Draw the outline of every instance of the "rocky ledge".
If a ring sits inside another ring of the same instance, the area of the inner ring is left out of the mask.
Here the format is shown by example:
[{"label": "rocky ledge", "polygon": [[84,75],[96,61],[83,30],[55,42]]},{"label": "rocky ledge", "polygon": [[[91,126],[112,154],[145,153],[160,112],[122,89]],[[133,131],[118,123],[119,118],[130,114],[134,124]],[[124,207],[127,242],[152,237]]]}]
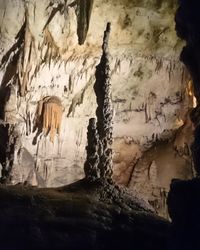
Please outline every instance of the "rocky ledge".
[{"label": "rocky ledge", "polygon": [[0,235],[1,249],[7,250],[40,249],[66,249],[70,250],[79,249],[109,250],[116,249],[135,249],[162,250],[167,249],[170,224],[165,220],[155,215],[150,206],[132,195],[126,190],[114,185],[106,184],[97,180],[98,181],[90,183],[84,179],[80,181],[70,185],[58,188],[48,188],[40,189],[22,185],[12,186],[1,186],[0,189]]}]

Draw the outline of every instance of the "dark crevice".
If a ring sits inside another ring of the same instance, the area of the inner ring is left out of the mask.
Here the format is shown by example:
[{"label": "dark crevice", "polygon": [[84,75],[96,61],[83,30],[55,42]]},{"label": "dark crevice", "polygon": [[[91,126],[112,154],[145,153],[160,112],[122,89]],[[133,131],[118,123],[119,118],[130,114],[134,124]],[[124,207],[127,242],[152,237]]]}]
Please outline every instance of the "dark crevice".
[{"label": "dark crevice", "polygon": [[173,223],[173,238],[172,240],[173,244],[170,249],[179,250],[179,249],[184,250],[199,249],[199,244],[200,216],[199,210],[200,206],[200,153],[200,13],[200,2],[195,0],[179,0],[179,6],[175,18],[177,35],[186,41],[186,44],[181,53],[180,59],[186,66],[193,80],[194,94],[197,100],[197,106],[191,111],[190,116],[194,126],[194,140],[191,147],[192,156],[197,177],[191,180],[187,181],[175,180],[172,182],[168,198],[168,205],[169,213]]},{"label": "dark crevice", "polygon": [[195,138],[191,149],[194,162],[194,165],[197,175],[200,175],[200,161],[199,154],[200,156],[199,131],[200,119],[197,118],[199,113],[200,113],[199,109],[200,99],[200,24],[199,26],[200,20],[200,14],[199,16],[200,5],[199,1],[191,0],[193,1],[180,0],[179,3],[180,5],[177,11],[175,19],[176,23],[176,29],[178,36],[186,41],[186,45],[183,49],[181,53],[180,60],[185,64],[189,71],[193,80],[194,94],[197,100],[197,106],[191,113],[191,120],[193,121],[195,128]]},{"label": "dark crevice", "polygon": [[10,183],[11,179],[11,172],[14,160],[14,155],[16,147],[17,143],[18,145],[19,136],[17,132],[16,127],[15,125],[11,125],[8,124],[4,125],[0,125],[0,133],[1,137],[0,150],[0,162],[2,166],[2,172],[1,183]]}]

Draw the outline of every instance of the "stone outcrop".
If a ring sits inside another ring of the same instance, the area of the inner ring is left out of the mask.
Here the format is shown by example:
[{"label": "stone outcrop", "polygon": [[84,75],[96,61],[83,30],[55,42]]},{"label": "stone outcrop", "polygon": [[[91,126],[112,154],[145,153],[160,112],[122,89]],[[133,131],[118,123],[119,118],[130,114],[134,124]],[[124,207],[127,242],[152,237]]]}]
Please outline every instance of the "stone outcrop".
[{"label": "stone outcrop", "polygon": [[[134,197],[117,194],[113,200],[113,190],[106,197],[101,195],[104,189],[101,185],[82,181],[60,188],[39,189],[31,187],[25,187],[20,185],[14,186],[0,186],[0,193],[1,200],[0,207],[0,218],[1,222],[0,229],[1,249],[22,250],[28,249],[47,250],[67,249],[72,250],[77,249],[86,250],[101,250],[99,249],[112,250],[117,249],[122,250],[126,250],[134,248],[139,250],[154,250],[167,249],[168,238],[170,230],[170,223],[152,213],[149,207]],[[10,236],[13,240],[8,240]]]}]

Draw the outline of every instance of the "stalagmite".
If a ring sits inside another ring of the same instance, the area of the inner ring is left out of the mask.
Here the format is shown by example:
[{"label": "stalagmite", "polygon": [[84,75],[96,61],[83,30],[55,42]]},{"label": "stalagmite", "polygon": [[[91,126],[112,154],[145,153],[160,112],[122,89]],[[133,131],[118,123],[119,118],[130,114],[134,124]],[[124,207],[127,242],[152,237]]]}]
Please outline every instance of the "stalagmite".
[{"label": "stalagmite", "polygon": [[[104,33],[103,44],[102,48],[103,52],[100,63],[96,68],[96,81],[94,85],[94,88],[97,99],[97,104],[98,106],[96,111],[97,121],[97,133],[96,128],[95,120],[90,120],[90,123],[88,127],[88,136],[87,159],[85,166],[86,173],[86,177],[94,170],[96,171],[95,175],[97,178],[100,174],[100,178],[109,182],[111,182],[112,178],[112,148],[111,148],[113,140],[112,135],[113,128],[112,125],[113,112],[110,97],[110,70],[109,61],[108,42],[110,31],[110,23],[108,23],[106,30]],[[99,160],[98,165],[96,168],[97,160],[95,157],[95,166],[89,167],[92,162],[90,163],[89,159],[94,159],[94,154],[96,158],[97,153]],[[96,136],[93,142],[91,138],[90,140],[90,135]],[[94,152],[95,149],[98,152]]]},{"label": "stalagmite", "polygon": [[110,31],[110,23],[108,23],[106,30],[104,33],[103,44],[102,48],[103,52],[100,63],[97,67],[95,77],[96,75],[96,81],[94,87],[95,93],[97,97],[97,104],[98,106],[96,111],[97,121],[97,128],[99,135],[99,156],[100,160],[99,164],[99,168],[101,172],[101,178],[109,180],[112,176],[112,151],[111,146],[113,141],[112,134],[113,129],[112,124],[113,113],[110,96],[110,71],[109,60],[108,43]]},{"label": "stalagmite", "polygon": [[86,161],[84,165],[84,167],[86,178],[87,179],[91,181],[93,181],[99,178],[100,178],[100,172],[98,168],[99,160],[98,150],[99,142],[99,138],[96,126],[96,120],[95,118],[91,118],[89,121],[87,136],[88,146],[86,147],[87,155]]}]

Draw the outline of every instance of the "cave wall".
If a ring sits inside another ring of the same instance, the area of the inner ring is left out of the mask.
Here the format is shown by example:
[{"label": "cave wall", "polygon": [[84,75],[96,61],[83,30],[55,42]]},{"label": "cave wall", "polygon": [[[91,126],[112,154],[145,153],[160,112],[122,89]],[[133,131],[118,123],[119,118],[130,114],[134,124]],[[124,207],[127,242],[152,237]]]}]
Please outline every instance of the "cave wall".
[{"label": "cave wall", "polygon": [[[49,186],[57,186],[69,183],[84,177],[83,164],[85,160],[86,131],[89,118],[93,116],[96,108],[96,102],[93,90],[95,67],[99,62],[103,32],[108,21],[112,23],[112,28],[109,45],[110,49],[110,58],[112,93],[112,100],[115,112],[114,123],[114,179],[119,183],[131,187],[136,186],[133,176],[135,170],[139,169],[139,184],[143,178],[145,171],[137,165],[139,158],[157,145],[159,141],[175,140],[177,129],[184,127],[188,110],[193,104],[193,96],[188,91],[188,83],[190,79],[186,69],[179,61],[179,55],[183,44],[176,35],[174,28],[174,15],[177,4],[173,1],[132,1],[128,0],[62,1],[16,0],[1,0],[0,19],[1,24],[0,37],[0,56],[1,64],[0,77],[1,85],[0,89],[1,103],[0,109],[2,132],[7,143],[1,142],[1,151],[5,153],[11,157],[2,157],[1,164],[6,171],[2,171],[3,176],[9,175],[13,184],[26,181]],[[58,98],[62,105],[62,110],[56,108],[54,100],[49,105],[53,117],[62,116],[57,125],[49,118],[50,129],[54,129],[55,136],[52,140],[48,129],[44,131],[43,108],[37,121],[38,106],[44,98],[53,96]],[[187,179],[190,175],[183,158],[184,163],[171,171],[175,177],[183,176]],[[172,142],[169,157],[176,154],[178,149],[182,150],[188,142],[187,140],[179,148]],[[155,159],[151,158],[146,164],[147,168]],[[4,134],[5,126],[9,127]],[[158,166],[162,165],[162,159]]]}]

